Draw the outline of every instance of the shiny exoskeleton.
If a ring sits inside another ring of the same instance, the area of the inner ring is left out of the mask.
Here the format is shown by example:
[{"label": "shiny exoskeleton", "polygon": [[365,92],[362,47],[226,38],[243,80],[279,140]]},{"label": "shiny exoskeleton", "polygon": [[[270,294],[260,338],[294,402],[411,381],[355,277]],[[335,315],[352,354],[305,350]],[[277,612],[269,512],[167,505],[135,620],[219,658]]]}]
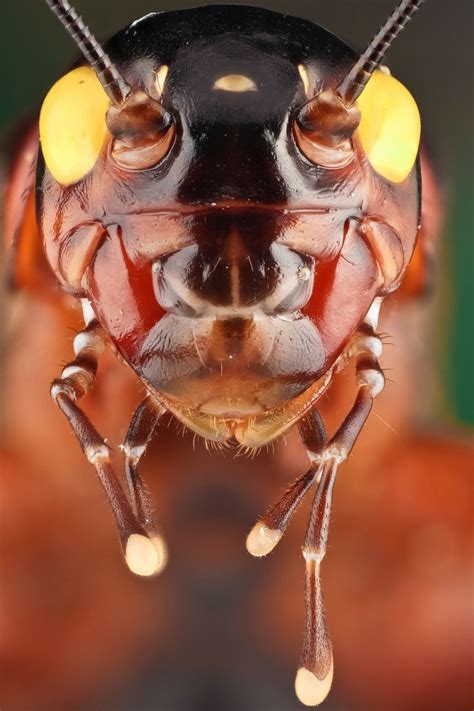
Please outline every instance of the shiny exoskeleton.
[{"label": "shiny exoskeleton", "polygon": [[[307,630],[295,691],[302,702],[313,706],[325,698],[332,681],[332,652],[323,612],[319,570],[326,548],[331,496],[338,465],[346,459],[385,381],[378,362],[383,346],[376,332],[381,301],[400,285],[414,251],[420,221],[419,122],[413,100],[385,68],[378,69],[388,45],[423,1],[403,0],[361,57],[328,31],[304,20],[251,7],[213,6],[177,12],[151,14],[133,23],[101,48],[67,2],[47,0],[83,51],[86,62],[61,79],[44,101],[39,124],[41,143],[37,172],[37,214],[47,259],[63,289],[82,301],[86,328],[74,338],[75,357],[52,385],[52,396],[68,419],[86,455],[98,473],[114,511],[128,566],[140,576],[161,571],[167,553],[136,467],[165,411],[196,433],[210,440],[253,448],[266,444],[297,424],[308,452],[310,467],[251,531],[246,546],[254,556],[266,555],[277,544],[300,500],[314,484],[316,493],[303,552],[307,568]],[[109,344],[145,385],[148,395],[135,413],[123,446],[129,492],[127,498],[111,467],[109,447],[76,403],[92,385],[101,351]],[[316,402],[330,386],[333,375],[354,358],[358,391],[353,407],[334,436],[327,439]]]}]

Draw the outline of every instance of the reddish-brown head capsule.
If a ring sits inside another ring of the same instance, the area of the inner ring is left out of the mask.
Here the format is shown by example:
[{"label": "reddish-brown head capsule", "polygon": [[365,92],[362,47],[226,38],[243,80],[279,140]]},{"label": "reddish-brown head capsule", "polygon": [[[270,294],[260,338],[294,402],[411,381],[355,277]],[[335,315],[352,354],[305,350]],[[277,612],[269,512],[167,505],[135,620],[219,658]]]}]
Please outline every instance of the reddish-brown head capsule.
[{"label": "reddish-brown head capsule", "polygon": [[[154,523],[136,466],[161,416],[167,409],[193,431],[214,441],[232,441],[251,448],[267,443],[298,423],[310,457],[310,469],[248,536],[247,547],[255,555],[267,554],[279,540],[298,502],[314,483],[318,489],[304,550],[307,567],[308,632],[295,690],[303,703],[316,704],[327,694],[332,676],[332,654],[324,620],[318,570],[325,552],[330,500],[337,466],[346,458],[384,382],[380,367],[381,343],[375,332],[382,299],[399,285],[413,253],[419,224],[420,185],[416,162],[420,121],[412,96],[386,71],[377,68],[389,43],[421,2],[403,1],[360,59],[348,46],[327,31],[308,22],[251,7],[219,6],[148,15],[116,35],[102,50],[66,1],[49,4],[72,32],[90,66],[79,66],[60,80],[47,95],[40,117],[41,152],[37,185],[39,222],[48,261],[64,289],[83,301],[86,328],[75,340],[76,357],[53,385],[53,396],[70,422],[113,503],[127,561],[134,572],[147,575],[163,568],[166,553]],[[92,385],[98,356],[108,341],[145,384],[149,396],[136,412],[124,448],[132,503],[128,503],[110,467],[108,448],[74,402]],[[334,438],[327,440],[315,406],[338,367],[355,357],[358,395],[351,411]]]},{"label": "reddish-brown head capsule", "polygon": [[[151,15],[116,36],[109,45],[112,59],[124,74],[132,92],[121,105],[108,108],[103,142],[95,164],[82,178],[64,186],[45,167],[40,186],[41,223],[48,259],[68,290],[88,300],[119,351],[157,396],[192,428],[209,438],[237,440],[251,446],[266,442],[287,428],[286,404],[298,397],[311,399],[313,385],[329,372],[376,297],[397,285],[413,251],[418,221],[418,187],[414,169],[397,185],[374,172],[356,134],[361,110],[344,104],[336,88],[357,59],[349,48],[330,34],[305,22],[251,10],[221,8],[164,15]],[[272,30],[266,46],[260,44],[258,26],[269,19]],[[233,14],[250,23],[247,32],[232,33]],[[295,27],[293,44],[286,39],[290,24]],[[128,54],[133,34],[133,55]]]}]

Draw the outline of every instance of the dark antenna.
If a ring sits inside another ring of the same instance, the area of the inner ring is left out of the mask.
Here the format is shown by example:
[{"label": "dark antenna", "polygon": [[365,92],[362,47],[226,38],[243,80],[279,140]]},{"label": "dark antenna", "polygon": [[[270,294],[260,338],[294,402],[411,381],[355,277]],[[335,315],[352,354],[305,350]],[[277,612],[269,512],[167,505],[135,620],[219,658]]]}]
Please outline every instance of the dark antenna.
[{"label": "dark antenna", "polygon": [[68,33],[73,39],[97,76],[103,87],[114,105],[120,106],[131,92],[131,88],[84,22],[67,0],[46,0],[47,4],[63,25]]},{"label": "dark antenna", "polygon": [[363,91],[375,69],[379,66],[389,48],[395,39],[404,28],[414,14],[425,0],[401,0],[398,6],[389,17],[351,70],[338,87],[338,92],[347,105],[353,104]]}]

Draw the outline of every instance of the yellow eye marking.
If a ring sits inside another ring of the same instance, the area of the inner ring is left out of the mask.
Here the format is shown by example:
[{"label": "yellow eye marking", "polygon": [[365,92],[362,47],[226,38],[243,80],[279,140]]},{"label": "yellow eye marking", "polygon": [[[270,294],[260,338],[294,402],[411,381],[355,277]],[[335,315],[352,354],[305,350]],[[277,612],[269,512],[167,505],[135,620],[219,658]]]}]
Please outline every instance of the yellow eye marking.
[{"label": "yellow eye marking", "polygon": [[216,80],[212,88],[214,89],[235,92],[258,91],[258,87],[252,79],[246,76],[237,74],[231,74],[229,75],[223,76]]},{"label": "yellow eye marking", "polygon": [[41,146],[47,168],[58,183],[65,184],[74,183],[81,179],[94,167],[102,148],[107,132],[105,117],[110,101],[95,73],[90,67],[80,67],[71,71],[56,82],[50,90],[43,103],[40,114],[39,125]]},{"label": "yellow eye marking", "polygon": [[156,80],[155,80],[159,97],[163,92],[165,83],[169,69],[168,65],[162,65],[156,73]]},{"label": "yellow eye marking", "polygon": [[415,101],[407,89],[396,78],[377,70],[371,78],[357,101],[361,114],[361,121],[356,134],[359,138],[368,160],[376,172],[393,183],[399,183],[406,179],[414,165],[419,148],[421,128],[420,115]]},{"label": "yellow eye marking", "polygon": [[299,64],[298,67],[298,71],[303,83],[306,96],[310,98],[309,90],[310,84],[309,79],[308,72],[306,68],[303,64]]}]

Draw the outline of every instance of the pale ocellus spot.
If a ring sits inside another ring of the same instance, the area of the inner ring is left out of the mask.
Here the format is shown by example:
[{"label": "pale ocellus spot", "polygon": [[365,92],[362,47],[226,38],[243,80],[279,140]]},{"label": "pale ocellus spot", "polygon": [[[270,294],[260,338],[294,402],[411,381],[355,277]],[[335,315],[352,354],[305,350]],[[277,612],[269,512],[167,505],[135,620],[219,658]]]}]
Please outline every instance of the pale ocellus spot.
[{"label": "pale ocellus spot", "polygon": [[246,76],[237,74],[230,74],[221,77],[214,82],[213,89],[234,92],[258,91],[258,87],[252,79]]}]

